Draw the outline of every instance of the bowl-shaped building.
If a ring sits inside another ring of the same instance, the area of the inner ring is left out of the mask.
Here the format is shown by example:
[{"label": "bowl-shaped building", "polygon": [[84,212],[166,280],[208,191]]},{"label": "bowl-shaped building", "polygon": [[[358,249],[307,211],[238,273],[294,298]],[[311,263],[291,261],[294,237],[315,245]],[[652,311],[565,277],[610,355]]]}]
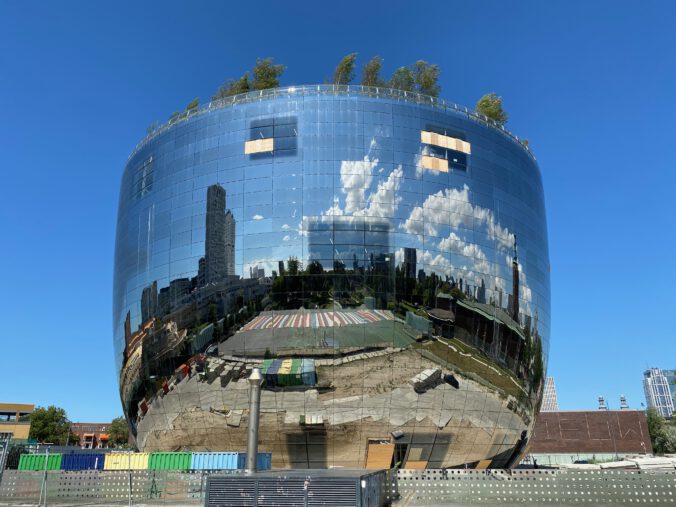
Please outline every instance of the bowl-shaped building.
[{"label": "bowl-shaped building", "polygon": [[248,373],[259,365],[265,378],[261,403],[260,450],[273,452],[273,467],[385,467],[396,464],[409,468],[511,466],[525,450],[540,402],[547,359],[550,306],[548,246],[542,182],[538,166],[528,148],[506,130],[456,104],[396,90],[322,85],[284,88],[236,96],[178,116],[146,137],[132,152],[122,176],[116,238],[113,315],[115,352],[123,408],[140,450],[244,451],[248,424]]}]

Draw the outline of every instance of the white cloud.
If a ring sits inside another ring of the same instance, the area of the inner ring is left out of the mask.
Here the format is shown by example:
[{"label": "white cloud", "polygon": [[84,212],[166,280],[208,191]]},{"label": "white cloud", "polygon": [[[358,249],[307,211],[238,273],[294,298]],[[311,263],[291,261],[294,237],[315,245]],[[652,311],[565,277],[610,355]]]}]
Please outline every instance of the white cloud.
[{"label": "white cloud", "polygon": [[290,235],[286,235],[281,239],[286,242],[286,241],[290,241],[291,238]]},{"label": "white cloud", "polygon": [[345,213],[350,214],[360,209],[365,201],[365,196],[366,192],[370,186],[373,178],[373,170],[378,163],[378,159],[371,160],[367,154],[362,161],[342,161],[340,170],[342,190],[346,195],[345,202]]},{"label": "white cloud", "polygon": [[386,181],[379,183],[376,191],[370,194],[367,201],[367,205],[363,210],[354,212],[354,216],[377,217],[381,217],[385,218],[394,216],[394,212],[402,198],[396,194],[400,184],[400,180],[403,176],[403,170],[401,166],[397,166],[389,175]]},{"label": "white cloud", "polygon": [[255,220],[261,220],[265,218],[262,215],[258,214],[257,214],[252,217],[254,221]]},{"label": "white cloud", "polygon": [[290,228],[289,224],[283,224],[281,228],[283,229],[281,230],[289,230]]},{"label": "white cloud", "polygon": [[493,212],[480,206],[475,206],[470,202],[469,187],[465,184],[462,189],[447,189],[428,196],[421,206],[415,206],[408,218],[401,227],[410,234],[416,234],[421,240],[423,235],[436,236],[440,226],[449,226],[453,228],[463,227],[472,230],[476,223],[485,224],[489,238],[496,241],[499,248],[511,249],[514,242],[514,235],[496,222]]},{"label": "white cloud", "polygon": [[322,213],[323,215],[330,216],[340,216],[344,215],[344,213],[340,206],[339,199],[334,197],[333,204],[329,209]]}]

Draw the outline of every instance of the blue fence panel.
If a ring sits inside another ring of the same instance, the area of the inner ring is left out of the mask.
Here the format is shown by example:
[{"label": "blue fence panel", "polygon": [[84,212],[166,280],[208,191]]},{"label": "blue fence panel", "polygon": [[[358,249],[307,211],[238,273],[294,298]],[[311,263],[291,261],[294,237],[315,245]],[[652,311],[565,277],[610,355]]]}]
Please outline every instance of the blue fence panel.
[{"label": "blue fence panel", "polygon": [[[262,452],[257,454],[257,470],[270,470],[272,458],[271,457],[271,453]],[[244,469],[246,465],[246,457],[247,453],[239,453],[238,460],[238,469]]]},{"label": "blue fence panel", "polygon": [[315,363],[314,359],[308,358],[303,358],[301,368],[301,372],[302,380],[304,385],[314,385],[317,383],[316,378],[316,372]]},{"label": "blue fence panel", "polygon": [[94,454],[92,453],[74,453],[70,454],[62,454],[61,469],[66,471],[71,470],[71,471],[84,470],[103,470],[105,458],[105,454],[99,453]]},{"label": "blue fence panel", "polygon": [[270,365],[267,369],[265,376],[265,380],[267,385],[272,387],[278,385],[277,373],[280,368],[282,364],[282,361],[276,358]]},{"label": "blue fence panel", "polygon": [[191,461],[191,469],[198,470],[232,470],[237,469],[238,463],[238,453],[234,452],[205,452],[201,453],[193,453]]}]

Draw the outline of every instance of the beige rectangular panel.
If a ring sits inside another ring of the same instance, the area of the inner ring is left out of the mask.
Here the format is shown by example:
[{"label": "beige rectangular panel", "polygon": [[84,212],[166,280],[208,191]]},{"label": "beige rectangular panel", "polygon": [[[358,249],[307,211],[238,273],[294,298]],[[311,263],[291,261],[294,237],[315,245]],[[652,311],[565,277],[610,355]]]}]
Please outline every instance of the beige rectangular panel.
[{"label": "beige rectangular panel", "polygon": [[491,459],[486,459],[488,460],[480,460],[476,468],[477,469],[486,469],[490,465],[492,461]]},{"label": "beige rectangular panel", "polygon": [[437,171],[442,172],[448,172],[448,160],[444,159],[423,155],[422,160],[422,164],[423,168]]},{"label": "beige rectangular panel", "polygon": [[366,469],[388,469],[391,467],[395,444],[369,444],[367,458]]},{"label": "beige rectangular panel", "polygon": [[406,469],[425,469],[426,467],[428,462],[423,460],[408,460],[403,468]]},{"label": "beige rectangular panel", "polygon": [[430,132],[426,131],[421,131],[421,143],[426,144],[434,144],[432,141],[432,136],[435,135]]},{"label": "beige rectangular panel", "polygon": [[268,152],[272,152],[274,148],[274,138],[266,138],[264,139],[258,139],[245,142],[245,154],[251,154]]},{"label": "beige rectangular panel", "polygon": [[471,154],[471,146],[468,142],[452,137],[426,131],[421,131],[421,141],[423,144],[427,144],[462,152],[467,154]]}]

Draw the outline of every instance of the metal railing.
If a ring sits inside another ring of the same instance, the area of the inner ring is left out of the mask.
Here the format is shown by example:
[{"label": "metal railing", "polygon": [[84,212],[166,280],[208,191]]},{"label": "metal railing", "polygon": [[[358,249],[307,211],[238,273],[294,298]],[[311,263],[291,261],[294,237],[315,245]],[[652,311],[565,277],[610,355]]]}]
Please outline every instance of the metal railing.
[{"label": "metal railing", "polygon": [[200,108],[184,111],[170,118],[167,122],[152,130],[133,149],[127,160],[131,158],[149,142],[178,124],[188,120],[216,110],[237,105],[281,98],[288,98],[325,95],[346,96],[359,96],[392,100],[428,106],[445,111],[453,111],[463,114],[468,118],[495,129],[518,144],[535,160],[535,157],[526,143],[502,125],[481,114],[455,102],[413,92],[383,87],[373,87],[358,85],[310,85],[292,86],[254,91],[214,100]]}]

